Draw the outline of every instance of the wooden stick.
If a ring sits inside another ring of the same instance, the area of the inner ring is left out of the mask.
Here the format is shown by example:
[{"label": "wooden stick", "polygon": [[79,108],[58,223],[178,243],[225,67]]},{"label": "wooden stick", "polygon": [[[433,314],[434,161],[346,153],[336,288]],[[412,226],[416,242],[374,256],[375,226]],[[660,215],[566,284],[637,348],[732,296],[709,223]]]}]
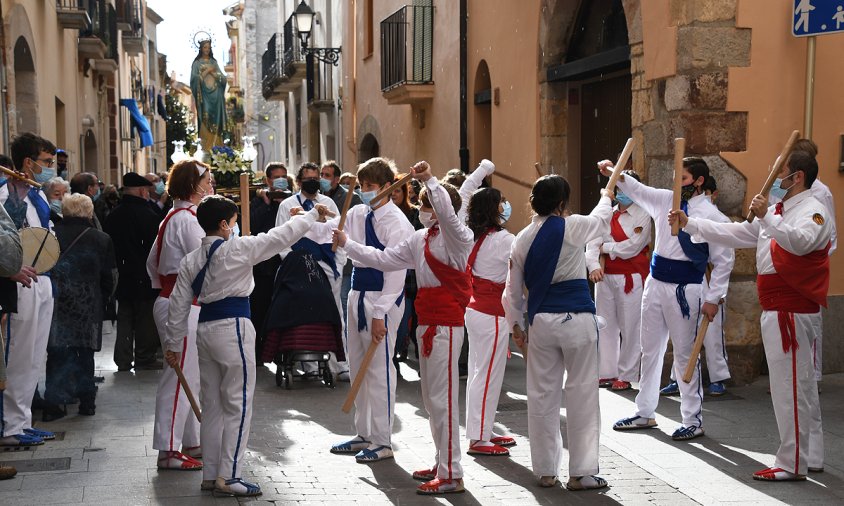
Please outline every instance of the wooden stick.
[{"label": "wooden stick", "polygon": [[41,188],[42,185],[33,180],[30,179],[21,173],[10,169],[0,165],[0,171],[10,176],[26,183],[36,188]]},{"label": "wooden stick", "polygon": [[539,162],[536,162],[534,165],[535,169],[537,173],[537,177],[541,177],[545,175],[542,171]]},{"label": "wooden stick", "polygon": [[606,186],[606,190],[612,193],[614,190],[617,182],[632,153],[635,143],[633,137],[627,139],[627,141],[619,158],[616,164],[615,164],[613,172]]},{"label": "wooden stick", "polygon": [[241,236],[246,236],[250,235],[250,210],[249,187],[249,180],[250,174],[246,173],[240,173],[240,194],[241,216]]},{"label": "wooden stick", "polygon": [[[787,160],[790,155],[794,145],[800,134],[798,130],[794,130],[791,134],[783,149],[778,157],[775,161],[773,166],[760,192],[760,194],[766,197],[768,196],[777,176],[781,169],[783,164],[787,163]],[[752,210],[749,210],[747,216],[747,221],[750,222],[754,221],[755,215]]]},{"label": "wooden stick", "polygon": [[501,178],[524,187],[529,189],[533,189],[533,184],[529,183],[517,178],[504,173],[498,172],[494,172],[493,175]]},{"label": "wooden stick", "polygon": [[[685,138],[675,138],[674,145],[674,176],[673,197],[672,210],[680,209],[681,205],[682,182],[683,172],[683,161],[685,149]],[[679,235],[679,220],[672,225],[671,230],[672,237]]]},{"label": "wooden stick", "polygon": [[704,316],[700,327],[695,339],[691,355],[690,356],[682,380],[686,383],[690,382],[694,373],[703,344],[704,339],[708,329],[709,323],[708,318]]},{"label": "wooden stick", "polygon": [[379,201],[386,197],[389,197],[393,191],[408,183],[412,179],[413,175],[413,169],[410,172],[394,183],[388,187],[380,191],[370,202],[370,206],[376,206]]},{"label": "wooden stick", "polygon": [[[354,188],[357,180],[356,176],[352,176],[348,183],[348,188],[341,213],[338,226],[338,230],[343,231],[348,211],[351,205],[354,194]],[[338,240],[334,239],[332,246],[332,251],[335,253],[339,245]]]},{"label": "wooden stick", "polygon": [[366,373],[369,365],[378,347],[378,343],[371,342],[356,374],[352,386],[342,407],[342,412],[347,413],[351,410]]},{"label": "wooden stick", "polygon": [[173,367],[175,371],[179,381],[187,397],[193,411],[198,421],[201,423],[201,416],[200,409],[190,388],[184,376],[181,368],[177,362]]}]

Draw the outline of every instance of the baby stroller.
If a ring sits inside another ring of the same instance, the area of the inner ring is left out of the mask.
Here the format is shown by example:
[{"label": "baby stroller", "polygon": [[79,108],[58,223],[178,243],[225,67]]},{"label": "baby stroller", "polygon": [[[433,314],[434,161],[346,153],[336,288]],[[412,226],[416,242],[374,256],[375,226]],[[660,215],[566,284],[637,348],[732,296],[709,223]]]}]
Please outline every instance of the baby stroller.
[{"label": "baby stroller", "polygon": [[283,261],[276,275],[273,296],[265,324],[266,336],[261,358],[265,362],[273,361],[277,364],[276,384],[290,390],[296,364],[300,362],[317,362],[316,374],[326,386],[333,387],[334,379],[328,365],[331,351],[335,353],[339,361],[345,360],[342,339],[342,324],[329,281],[323,269],[309,252],[301,250],[289,253]]}]

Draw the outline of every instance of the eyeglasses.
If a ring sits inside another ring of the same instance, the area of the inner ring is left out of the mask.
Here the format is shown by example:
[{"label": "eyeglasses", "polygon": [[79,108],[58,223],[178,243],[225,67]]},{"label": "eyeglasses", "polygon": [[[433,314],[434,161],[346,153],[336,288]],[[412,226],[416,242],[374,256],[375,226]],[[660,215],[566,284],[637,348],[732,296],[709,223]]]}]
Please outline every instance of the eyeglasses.
[{"label": "eyeglasses", "polygon": [[48,167],[53,167],[56,161],[55,159],[46,159],[36,158],[38,159],[33,159],[34,161],[39,162],[43,162]]}]

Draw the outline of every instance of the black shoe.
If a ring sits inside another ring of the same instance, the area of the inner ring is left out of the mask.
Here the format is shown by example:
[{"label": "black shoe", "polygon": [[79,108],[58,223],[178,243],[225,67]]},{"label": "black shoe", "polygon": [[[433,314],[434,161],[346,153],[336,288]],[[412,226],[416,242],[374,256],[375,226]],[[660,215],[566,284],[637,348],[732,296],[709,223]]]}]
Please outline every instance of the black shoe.
[{"label": "black shoe", "polygon": [[94,376],[93,379],[95,383],[104,383],[105,379],[105,377],[103,376]]},{"label": "black shoe", "polygon": [[80,404],[79,411],[77,412],[81,415],[86,416],[94,416],[95,414],[95,406],[93,405],[84,405]]},{"label": "black shoe", "polygon": [[62,418],[67,415],[66,407],[56,404],[45,402],[44,404],[42,416],[42,421],[46,422],[50,422]]},{"label": "black shoe", "polygon": [[130,365],[118,365],[118,369],[117,367],[118,372],[126,372],[131,371],[132,367],[132,364],[128,364]]}]

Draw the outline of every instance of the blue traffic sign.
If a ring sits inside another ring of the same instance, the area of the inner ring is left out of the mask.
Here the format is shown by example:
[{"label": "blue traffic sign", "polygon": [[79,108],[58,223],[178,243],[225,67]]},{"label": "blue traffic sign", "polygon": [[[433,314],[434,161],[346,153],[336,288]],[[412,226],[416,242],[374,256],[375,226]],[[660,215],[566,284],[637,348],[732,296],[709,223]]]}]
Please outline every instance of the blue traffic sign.
[{"label": "blue traffic sign", "polygon": [[838,32],[844,32],[844,0],[794,0],[792,32],[794,36],[798,37],[828,34]]}]

